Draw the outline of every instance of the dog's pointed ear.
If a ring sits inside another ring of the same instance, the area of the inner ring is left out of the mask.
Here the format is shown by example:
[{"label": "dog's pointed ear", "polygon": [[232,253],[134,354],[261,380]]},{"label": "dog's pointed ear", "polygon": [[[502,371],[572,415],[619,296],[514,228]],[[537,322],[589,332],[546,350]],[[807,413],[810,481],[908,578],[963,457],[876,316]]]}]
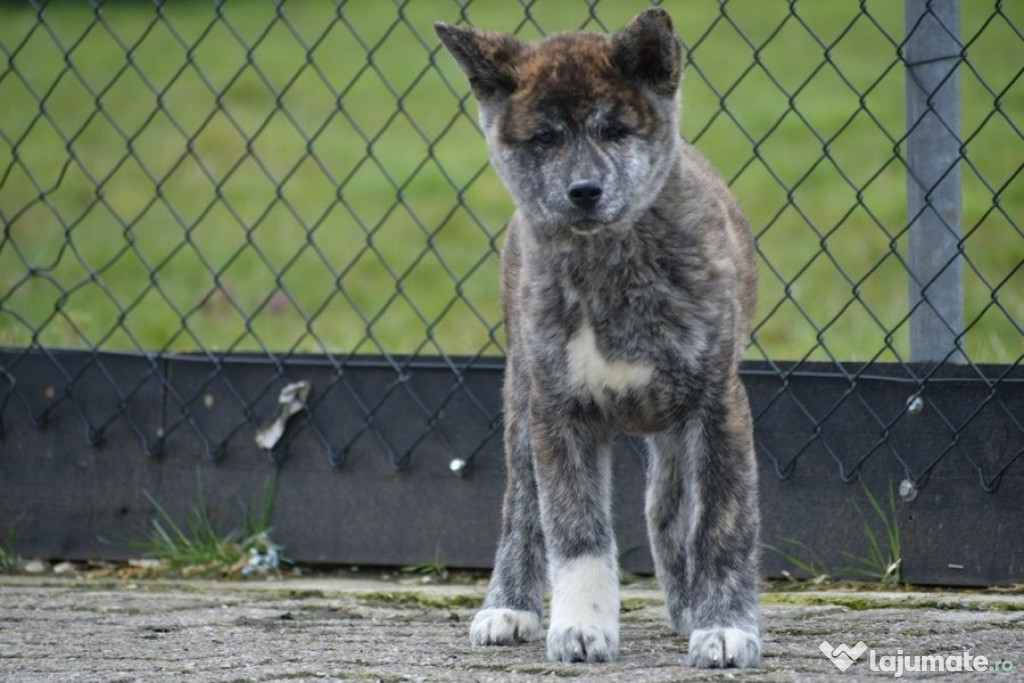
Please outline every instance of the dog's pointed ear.
[{"label": "dog's pointed ear", "polygon": [[679,86],[682,68],[681,49],[680,41],[675,34],[669,14],[663,8],[651,8],[640,13],[613,36],[615,62],[623,74],[646,84],[660,95],[673,96]]},{"label": "dog's pointed ear", "polygon": [[514,92],[517,86],[516,59],[524,51],[524,42],[510,35],[456,26],[439,22],[434,24],[435,31],[443,44],[466,74],[473,92],[478,100],[488,100],[504,97]]}]

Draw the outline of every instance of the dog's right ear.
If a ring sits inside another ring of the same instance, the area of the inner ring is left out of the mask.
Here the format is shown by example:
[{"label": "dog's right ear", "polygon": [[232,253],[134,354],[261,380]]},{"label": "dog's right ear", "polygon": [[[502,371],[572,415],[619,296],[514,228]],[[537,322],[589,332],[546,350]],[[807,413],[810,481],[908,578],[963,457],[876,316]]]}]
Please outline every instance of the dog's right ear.
[{"label": "dog's right ear", "polygon": [[438,37],[468,77],[471,88],[477,99],[482,101],[505,97],[514,92],[517,86],[517,77],[515,63],[523,51],[525,43],[510,35],[468,28],[437,22],[434,27]]}]

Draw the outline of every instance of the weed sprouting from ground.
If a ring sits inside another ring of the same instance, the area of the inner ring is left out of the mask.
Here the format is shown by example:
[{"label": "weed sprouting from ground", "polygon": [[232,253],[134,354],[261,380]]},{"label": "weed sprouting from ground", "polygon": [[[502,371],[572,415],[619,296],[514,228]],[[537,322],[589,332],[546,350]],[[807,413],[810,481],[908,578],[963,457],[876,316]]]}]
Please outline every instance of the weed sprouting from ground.
[{"label": "weed sprouting from ground", "polygon": [[819,553],[802,541],[788,537],[779,539],[779,545],[764,544],[765,548],[779,555],[803,577],[798,578],[784,571],[785,578],[789,580],[788,587],[817,586],[828,582],[839,576],[870,580],[886,586],[895,586],[902,583],[901,576],[902,553],[897,513],[896,493],[891,484],[887,487],[887,499],[884,504],[873,494],[861,480],[860,485],[867,503],[870,514],[854,499],[852,503],[861,523],[861,534],[866,547],[866,554],[858,555],[843,549],[839,553],[849,564],[831,570]]},{"label": "weed sprouting from ground", "polygon": [[448,580],[449,572],[444,562],[443,553],[440,545],[437,545],[434,560],[423,563],[404,566],[400,568],[400,572],[407,574],[419,574],[428,582],[444,582]]},{"label": "weed sprouting from ground", "polygon": [[803,576],[807,578],[803,581],[796,579],[790,572],[784,572],[785,577],[794,585],[802,585],[806,583],[817,585],[828,581],[831,575],[824,560],[810,546],[796,539],[786,537],[779,539],[779,543],[784,544],[785,548],[769,544],[764,544],[765,548],[778,554],[791,566]]},{"label": "weed sprouting from ground", "polygon": [[187,514],[184,525],[180,525],[157,499],[147,491],[143,492],[158,514],[151,524],[149,535],[144,539],[132,544],[158,563],[154,569],[169,571],[186,576],[220,576],[235,577],[249,573],[246,568],[275,569],[277,562],[266,562],[267,557],[279,558],[279,549],[270,538],[270,516],[276,491],[276,477],[268,480],[255,511],[250,505],[242,504],[242,519],[240,527],[224,532],[217,529],[210,516],[201,474],[197,471],[197,488],[196,499]]},{"label": "weed sprouting from ground", "polygon": [[898,585],[901,581],[901,569],[902,555],[898,523],[895,491],[891,483],[887,488],[888,499],[885,508],[861,480],[861,486],[876,522],[881,525],[885,535],[880,540],[875,531],[875,527],[869,522],[870,516],[864,512],[855,499],[852,502],[861,520],[862,535],[867,545],[867,554],[858,556],[845,551],[841,554],[851,562],[842,572],[874,580],[886,585]]},{"label": "weed sprouting from ground", "polygon": [[0,571],[10,572],[20,567],[22,563],[22,559],[15,550],[15,541],[21,522],[21,518],[19,517],[7,525],[4,536],[0,541]]}]

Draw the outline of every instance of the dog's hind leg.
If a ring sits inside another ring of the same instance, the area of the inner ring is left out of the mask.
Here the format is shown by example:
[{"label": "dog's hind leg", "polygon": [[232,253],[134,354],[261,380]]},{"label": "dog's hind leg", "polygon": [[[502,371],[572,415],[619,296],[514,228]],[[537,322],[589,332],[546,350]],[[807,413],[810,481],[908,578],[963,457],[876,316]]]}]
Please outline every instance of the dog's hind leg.
[{"label": "dog's hind leg", "polygon": [[505,417],[506,487],[503,512],[503,528],[490,583],[483,607],[475,616],[470,629],[471,643],[475,645],[507,645],[536,640],[541,634],[541,616],[545,577],[544,544],[531,451],[528,409],[528,377],[519,371],[519,365],[509,359],[505,392]]},{"label": "dog's hind leg", "polygon": [[693,475],[685,470],[688,465],[683,448],[683,435],[675,430],[647,438],[649,457],[645,505],[647,526],[656,573],[666,597],[666,607],[673,626],[681,634],[688,634],[690,626],[690,607],[688,561],[686,544],[694,514],[692,496],[687,493],[686,481]]}]

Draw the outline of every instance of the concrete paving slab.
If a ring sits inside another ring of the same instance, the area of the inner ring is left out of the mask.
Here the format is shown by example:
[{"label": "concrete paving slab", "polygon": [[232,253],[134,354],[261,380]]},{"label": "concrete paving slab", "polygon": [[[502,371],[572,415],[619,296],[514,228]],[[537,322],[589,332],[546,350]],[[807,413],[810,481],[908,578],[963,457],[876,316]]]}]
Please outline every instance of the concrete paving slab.
[{"label": "concrete paving slab", "polygon": [[[422,586],[370,580],[310,579],[236,582],[87,580],[0,576],[0,681],[147,681],[184,680],[206,682],[263,681],[523,681],[560,679],[620,682],[706,680],[751,681],[850,681],[894,678],[898,664],[913,667],[915,654],[932,657],[920,663],[933,670],[941,658],[943,671],[901,672],[901,680],[973,680],[978,674],[945,671],[969,652],[971,666],[979,655],[1000,672],[986,673],[985,681],[1024,680],[1024,597],[942,592],[885,593],[838,591],[763,594],[763,664],[756,670],[696,671],[683,663],[687,642],[672,631],[664,615],[660,593],[649,587],[624,588],[621,653],[618,662],[601,665],[562,664],[546,661],[543,642],[508,648],[471,648],[467,639],[468,624],[484,592],[481,586]],[[835,647],[863,642],[867,647],[844,673],[819,650],[823,640]]]}]

